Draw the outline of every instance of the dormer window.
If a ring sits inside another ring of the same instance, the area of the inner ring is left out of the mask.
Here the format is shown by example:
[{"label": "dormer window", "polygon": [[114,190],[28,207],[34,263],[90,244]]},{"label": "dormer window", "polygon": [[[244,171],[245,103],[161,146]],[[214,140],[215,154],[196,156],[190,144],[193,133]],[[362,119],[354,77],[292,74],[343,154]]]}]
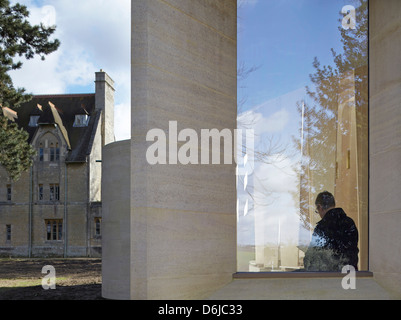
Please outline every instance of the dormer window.
[{"label": "dormer window", "polygon": [[85,114],[75,115],[74,127],[84,127],[88,126],[89,120],[89,116]]},{"label": "dormer window", "polygon": [[30,118],[29,126],[32,127],[37,127],[38,125],[38,121],[40,117],[39,115],[31,115]]}]

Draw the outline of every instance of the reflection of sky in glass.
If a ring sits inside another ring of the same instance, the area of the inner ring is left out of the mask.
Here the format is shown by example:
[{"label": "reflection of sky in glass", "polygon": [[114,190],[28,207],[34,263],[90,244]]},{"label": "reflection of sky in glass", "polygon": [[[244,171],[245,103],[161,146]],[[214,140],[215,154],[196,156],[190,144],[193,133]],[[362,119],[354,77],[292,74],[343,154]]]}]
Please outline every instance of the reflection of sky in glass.
[{"label": "reflection of sky in glass", "polygon": [[239,88],[239,96],[248,98],[243,108],[247,109],[295,90],[305,87],[309,80],[309,74],[314,71],[312,65],[313,59],[316,55],[323,64],[330,64],[332,60],[330,48],[341,49],[340,34],[338,30],[340,17],[339,13],[346,1],[308,0],[259,0],[251,2],[247,1],[243,2],[238,11],[238,61],[249,67],[257,67],[259,68],[238,85],[244,89]]},{"label": "reflection of sky in glass", "polygon": [[[301,117],[296,104],[308,99],[304,87],[311,84],[308,76],[316,70],[312,67],[313,58],[317,56],[322,65],[333,65],[333,59],[330,49],[334,48],[339,53],[342,47],[339,29],[341,25],[340,14],[342,7],[351,3],[345,0],[332,1],[320,0],[240,0],[238,14],[238,62],[246,68],[256,68],[238,83],[238,95],[239,107],[238,126],[255,129],[255,151],[261,151],[263,161],[255,161],[253,174],[247,183],[253,186],[252,208],[246,216],[239,214],[238,229],[238,245],[276,245],[280,242],[297,245],[300,237],[307,245],[309,233],[299,235],[299,202],[296,198],[298,185],[297,170],[300,158],[300,154],[292,139],[300,139]],[[255,235],[254,224],[265,231]]]}]

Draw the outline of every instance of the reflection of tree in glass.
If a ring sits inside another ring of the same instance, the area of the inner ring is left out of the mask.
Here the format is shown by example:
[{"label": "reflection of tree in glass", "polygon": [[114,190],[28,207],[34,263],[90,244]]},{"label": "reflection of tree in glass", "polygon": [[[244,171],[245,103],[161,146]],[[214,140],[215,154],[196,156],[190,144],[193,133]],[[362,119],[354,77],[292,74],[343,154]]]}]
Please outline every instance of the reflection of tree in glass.
[{"label": "reflection of tree in glass", "polygon": [[[343,49],[343,53],[338,53],[333,49],[331,49],[334,65],[322,66],[316,56],[313,62],[315,72],[309,76],[313,86],[307,86],[308,103],[300,102],[296,106],[302,118],[301,131],[302,138],[297,137],[293,139],[296,146],[302,153],[302,160],[299,169],[299,195],[297,195],[300,205],[300,216],[303,226],[308,229],[312,229],[313,223],[311,215],[311,208],[314,204],[314,195],[330,186],[335,186],[337,171],[336,164],[337,146],[337,131],[346,134],[349,126],[338,123],[338,114],[339,106],[354,97],[355,101],[356,113],[359,141],[367,141],[367,126],[368,76],[367,68],[368,58],[368,0],[355,0],[353,4],[356,9],[356,29],[343,30],[341,23],[343,16],[340,11],[339,27]],[[364,153],[367,149],[360,146],[359,150]]]}]

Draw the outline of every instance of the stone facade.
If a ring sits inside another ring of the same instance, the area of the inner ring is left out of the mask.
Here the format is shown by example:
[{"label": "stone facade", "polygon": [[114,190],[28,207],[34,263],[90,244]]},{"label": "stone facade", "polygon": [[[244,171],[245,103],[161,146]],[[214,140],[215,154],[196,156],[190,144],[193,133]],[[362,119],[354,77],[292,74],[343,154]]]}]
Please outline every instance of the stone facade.
[{"label": "stone facade", "polygon": [[33,166],[28,172],[23,173],[19,181],[12,181],[3,167],[0,167],[0,256],[25,257],[47,257],[51,256],[66,257],[101,257],[101,170],[102,150],[103,144],[114,141],[113,126],[114,118],[107,119],[114,109],[114,95],[113,80],[102,70],[96,73],[96,94],[58,95],[38,95],[18,109],[18,124],[29,133],[29,142],[37,151]]}]

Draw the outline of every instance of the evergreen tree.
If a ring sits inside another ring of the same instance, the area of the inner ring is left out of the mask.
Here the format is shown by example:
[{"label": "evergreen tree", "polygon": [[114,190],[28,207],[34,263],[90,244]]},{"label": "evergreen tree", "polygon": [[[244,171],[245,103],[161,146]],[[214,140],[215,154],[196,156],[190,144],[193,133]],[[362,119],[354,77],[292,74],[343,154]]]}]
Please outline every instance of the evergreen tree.
[{"label": "evergreen tree", "polygon": [[[60,44],[59,40],[50,40],[51,35],[55,32],[55,26],[47,27],[42,24],[38,25],[31,25],[28,20],[29,12],[26,6],[18,4],[11,6],[9,0],[0,0],[0,104],[1,108],[8,108],[17,109],[20,104],[28,101],[33,97],[29,94],[26,94],[24,88],[15,88],[9,73],[10,71],[20,69],[23,63],[16,58],[23,57],[27,59],[31,59],[38,55],[44,60],[45,56],[57,50]],[[14,123],[8,119],[0,111],[0,164],[4,166],[13,180],[18,179],[22,172],[28,170],[32,163],[32,158],[34,151],[27,141],[28,135]]]},{"label": "evergreen tree", "polygon": [[5,117],[0,117],[0,162],[8,172],[12,180],[14,181],[18,180],[22,172],[26,171],[32,164],[32,158],[36,153],[29,143],[27,143],[28,137],[28,133],[22,129],[18,128],[17,124],[10,121]]}]

